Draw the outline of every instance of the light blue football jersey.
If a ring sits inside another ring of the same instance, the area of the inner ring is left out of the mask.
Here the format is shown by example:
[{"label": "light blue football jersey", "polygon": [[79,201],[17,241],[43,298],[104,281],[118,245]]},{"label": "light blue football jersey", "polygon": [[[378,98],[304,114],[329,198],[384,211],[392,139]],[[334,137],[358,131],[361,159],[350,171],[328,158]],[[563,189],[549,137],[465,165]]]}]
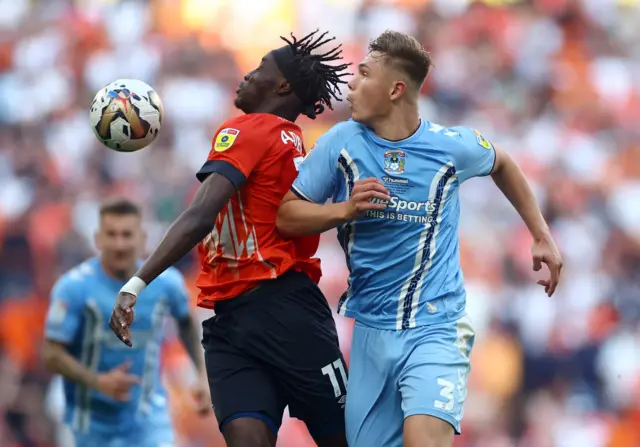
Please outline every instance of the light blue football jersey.
[{"label": "light blue football jersey", "polygon": [[154,427],[166,428],[170,421],[165,392],[160,382],[160,353],[165,317],[169,315],[180,321],[189,315],[188,295],[183,277],[178,270],[171,268],[154,280],[139,296],[135,308],[135,320],[132,327],[133,348],[129,348],[120,341],[109,327],[109,321],[118,292],[125,283],[108,275],[104,270],[99,259],[93,258],[72,269],[58,280],[51,293],[51,302],[46,322],[45,335],[47,339],[67,344],[70,353],[86,366],[97,373],[106,372],[126,362],[131,361],[129,372],[141,378],[141,384],[132,387],[130,402],[118,402],[96,391],[64,379],[65,411],[65,420],[76,434],[108,434],[141,431]]},{"label": "light blue football jersey", "polygon": [[398,142],[384,140],[362,124],[351,120],[337,125],[319,139],[311,153],[299,167],[299,175],[291,189],[303,199],[322,204],[330,198],[335,202],[348,201],[355,181],[375,176],[384,183],[391,196],[385,211],[369,211],[366,216],[338,227],[338,238],[345,252],[350,273],[349,288],[339,305],[338,312],[374,328],[399,330],[457,320],[465,313],[466,296],[459,258],[458,228],[460,211],[458,188],[467,179],[490,174],[495,160],[495,151],[491,143],[475,130],[465,127],[448,128],[423,120],[415,134]]}]

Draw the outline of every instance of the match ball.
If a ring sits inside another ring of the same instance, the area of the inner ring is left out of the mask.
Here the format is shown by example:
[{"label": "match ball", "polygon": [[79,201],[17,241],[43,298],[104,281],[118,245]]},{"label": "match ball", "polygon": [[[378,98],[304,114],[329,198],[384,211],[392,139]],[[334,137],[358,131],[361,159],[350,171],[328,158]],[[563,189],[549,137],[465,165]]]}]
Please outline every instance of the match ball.
[{"label": "match ball", "polygon": [[133,79],[119,79],[107,85],[96,94],[90,107],[90,119],[93,130],[98,139],[109,148],[121,152],[133,152],[144,148],[154,141],[160,132],[163,118],[163,109],[161,101],[154,89],[142,81]]}]

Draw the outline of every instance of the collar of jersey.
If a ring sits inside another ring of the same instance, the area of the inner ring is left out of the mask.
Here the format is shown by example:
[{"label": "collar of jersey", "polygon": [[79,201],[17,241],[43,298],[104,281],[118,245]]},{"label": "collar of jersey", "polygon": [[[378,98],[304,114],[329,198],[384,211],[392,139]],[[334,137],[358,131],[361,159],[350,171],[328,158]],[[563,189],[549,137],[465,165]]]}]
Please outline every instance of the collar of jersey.
[{"label": "collar of jersey", "polygon": [[410,143],[419,138],[423,131],[426,124],[425,120],[421,119],[419,126],[413,134],[406,138],[402,140],[394,141],[384,139],[375,134],[373,130],[369,129],[369,135],[374,141],[380,145],[385,146],[390,146],[394,147],[401,146],[405,146]]}]

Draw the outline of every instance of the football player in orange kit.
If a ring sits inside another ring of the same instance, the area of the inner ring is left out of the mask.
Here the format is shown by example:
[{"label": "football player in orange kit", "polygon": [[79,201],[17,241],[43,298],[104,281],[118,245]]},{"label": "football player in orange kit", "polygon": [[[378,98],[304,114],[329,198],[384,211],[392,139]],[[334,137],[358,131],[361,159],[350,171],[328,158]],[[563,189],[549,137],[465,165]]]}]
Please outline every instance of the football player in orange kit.
[{"label": "football player in orange kit", "polygon": [[325,298],[317,286],[321,273],[319,260],[313,258],[319,243],[318,235],[286,240],[276,231],[276,217],[279,204],[297,175],[297,167],[306,155],[299,126],[294,123],[301,113],[313,119],[336,99],[348,64],[328,65],[341,59],[340,46],[320,54],[312,52],[332,40],[314,32],[299,40],[292,36],[285,46],[267,53],[257,68],[246,75],[238,90],[235,105],[246,114],[227,121],[217,131],[207,160],[196,176],[202,183],[191,204],[172,225],[162,241],[135,275],[120,291],[109,325],[123,342],[131,346],[130,326],[133,320],[136,298],[146,286],[198,243],[203,268],[197,282],[200,292],[197,305],[215,310],[216,315],[203,323],[203,341],[207,373],[214,409],[224,437],[229,447],[275,446],[284,409],[288,404],[291,415],[304,421],[318,446],[346,446],[344,431],[344,411],[347,371],[339,347],[335,323]]}]

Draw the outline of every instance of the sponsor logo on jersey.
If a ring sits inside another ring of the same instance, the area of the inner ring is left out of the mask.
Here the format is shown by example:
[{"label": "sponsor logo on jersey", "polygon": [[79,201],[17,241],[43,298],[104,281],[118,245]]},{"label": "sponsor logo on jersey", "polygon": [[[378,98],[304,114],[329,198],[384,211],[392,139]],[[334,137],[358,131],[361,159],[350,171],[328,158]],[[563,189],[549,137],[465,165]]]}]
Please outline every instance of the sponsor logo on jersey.
[{"label": "sponsor logo on jersey", "polygon": [[374,203],[386,203],[389,210],[398,212],[401,211],[432,212],[435,210],[435,205],[427,201],[425,202],[410,201],[404,200],[396,196],[392,196],[388,202],[383,200],[374,198],[372,201]]},{"label": "sponsor logo on jersey", "polygon": [[405,155],[404,151],[398,150],[389,150],[385,152],[384,157],[385,166],[384,169],[387,173],[396,174],[402,174],[405,169]]},{"label": "sponsor logo on jersey", "polygon": [[217,136],[214,145],[214,150],[217,152],[223,152],[230,148],[234,143],[236,139],[240,132],[239,130],[232,128],[225,128],[220,131]]}]

